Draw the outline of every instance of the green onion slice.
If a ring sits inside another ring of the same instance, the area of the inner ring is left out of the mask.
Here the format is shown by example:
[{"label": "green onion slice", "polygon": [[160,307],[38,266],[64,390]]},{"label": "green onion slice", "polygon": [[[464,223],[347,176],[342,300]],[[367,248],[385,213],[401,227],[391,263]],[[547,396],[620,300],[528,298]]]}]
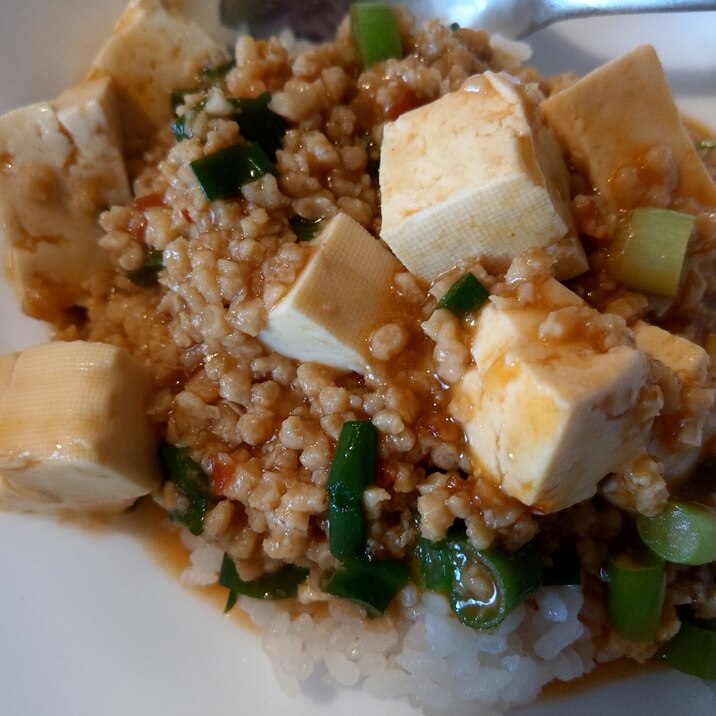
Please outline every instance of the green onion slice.
[{"label": "green onion slice", "polygon": [[384,613],[395,596],[408,582],[410,575],[410,569],[402,563],[391,560],[377,560],[361,556],[349,558],[333,572],[323,586],[325,592],[337,597],[347,599],[364,607],[371,617]]},{"label": "green onion slice", "polygon": [[[420,581],[425,588],[431,591],[443,593],[448,593],[452,587],[453,579],[453,565],[451,559],[451,545],[457,541],[466,540],[466,529],[463,521],[457,521],[448,531],[446,538],[437,541],[433,541],[421,536],[416,547],[415,555],[417,559],[417,565]],[[419,528],[420,521],[419,513],[416,517],[416,523]]]},{"label": "green onion slice", "polygon": [[365,547],[365,529],[362,508],[363,491],[375,481],[377,457],[377,432],[375,426],[369,421],[349,421],[344,424],[337,444],[326,487],[328,498],[329,525],[328,530],[330,551],[337,559],[344,561],[359,554]]},{"label": "green onion slice", "polygon": [[242,186],[254,181],[267,174],[277,175],[276,169],[259,145],[249,142],[228,147],[190,163],[191,168],[203,192],[209,201],[234,197],[238,195]]},{"label": "green onion slice", "polygon": [[200,112],[203,111],[206,105],[206,100],[202,100],[191,107],[187,108],[185,112],[176,118],[172,124],[171,128],[176,141],[180,141],[193,137],[193,130],[192,125]]},{"label": "green onion slice", "polygon": [[242,580],[239,575],[234,561],[228,554],[224,553],[218,581],[219,585],[229,589],[225,612],[230,611],[236,603],[239,594],[258,599],[269,600],[279,600],[295,597],[299,586],[306,578],[309,573],[308,569],[289,564],[284,566],[275,572],[264,574],[253,580]]},{"label": "green onion slice", "polygon": [[673,298],[677,294],[688,242],[694,228],[694,217],[688,214],[655,207],[633,209],[627,221],[621,226],[609,256],[608,269],[615,280],[626,287],[652,294]]},{"label": "green onion slice", "polygon": [[147,249],[145,260],[141,268],[125,272],[127,276],[135,285],[145,288],[151,287],[157,283],[158,275],[160,271],[164,268],[163,257],[163,251],[156,249]]},{"label": "green onion slice", "polygon": [[456,281],[452,285],[438,303],[436,309],[444,308],[449,310],[457,316],[462,317],[477,310],[488,300],[489,294],[487,290],[472,273],[468,272]]},{"label": "green onion slice", "polygon": [[604,575],[607,585],[607,609],[609,624],[619,635],[631,641],[649,641],[656,638],[663,607],[666,582],[664,560],[645,548],[635,556],[627,553],[611,555],[604,570]]},{"label": "green onion slice", "polygon": [[270,109],[269,104],[272,96],[268,91],[255,98],[229,99],[236,112],[230,118],[238,122],[241,134],[246,140],[257,143],[271,159],[275,158],[276,151],[282,147],[282,139],[288,128],[288,124],[285,119]]},{"label": "green onion slice", "polygon": [[466,538],[452,541],[450,545],[450,557],[453,569],[453,579],[450,594],[451,608],[463,624],[476,629],[490,629],[499,625],[516,606],[543,584],[543,561],[531,543],[512,554],[495,547],[477,551]]},{"label": "green onion slice", "polygon": [[215,506],[217,501],[213,493],[211,480],[198,463],[190,457],[187,450],[164,442],[160,449],[160,462],[165,479],[173,482],[178,491],[184,495],[189,501],[189,506],[186,510],[169,512],[170,517],[175,521],[185,526],[195,535],[203,534],[204,527],[204,518],[207,512]]},{"label": "green onion slice", "polygon": [[[224,118],[237,122],[240,126],[241,136],[248,141],[258,144],[268,157],[274,160],[277,150],[281,148],[283,137],[288,127],[287,121],[268,107],[271,97],[270,93],[266,92],[255,98],[228,99],[229,103],[234,110]],[[202,100],[190,107],[172,123],[172,131],[176,140],[180,141],[193,137],[192,125],[199,113],[206,109],[206,100]]]},{"label": "green onion slice", "polygon": [[656,659],[677,670],[708,680],[716,680],[716,620],[702,622],[696,621],[683,621],[679,632],[656,654]]},{"label": "green onion slice", "polygon": [[350,14],[351,32],[360,57],[362,69],[365,69],[390,58],[401,58],[403,54],[400,34],[395,14],[391,7],[382,3],[364,2],[358,2],[351,5]]},{"label": "green onion slice", "polygon": [[450,559],[450,548],[448,540],[432,541],[421,536],[416,548],[416,554],[420,579],[424,587],[433,592],[448,593],[452,586],[453,572],[452,563]]},{"label": "green onion slice", "polygon": [[296,237],[297,242],[309,241],[313,239],[319,234],[325,220],[323,219],[313,220],[307,219],[297,215],[289,220],[289,224]]},{"label": "green onion slice", "polygon": [[661,513],[650,518],[639,514],[637,518],[637,529],[642,540],[652,551],[669,562],[688,565],[700,565],[716,561],[716,514],[703,505],[686,501],[671,499]]}]

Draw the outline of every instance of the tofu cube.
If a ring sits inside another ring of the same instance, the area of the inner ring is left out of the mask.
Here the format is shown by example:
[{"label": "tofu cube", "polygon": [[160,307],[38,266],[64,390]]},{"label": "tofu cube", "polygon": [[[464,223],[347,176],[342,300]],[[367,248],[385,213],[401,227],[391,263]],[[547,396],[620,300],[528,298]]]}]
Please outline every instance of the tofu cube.
[{"label": "tofu cube", "polygon": [[672,194],[672,198],[692,198],[707,207],[716,207],[716,187],[696,152],[693,143],[684,126],[669,87],[664,71],[653,47],[644,45],[595,70],[565,89],[554,94],[541,104],[542,115],[569,151],[576,166],[587,174],[597,191],[617,207],[624,207],[618,182],[613,181],[624,167],[638,167],[647,151],[654,147],[669,147],[678,171],[678,183]]},{"label": "tofu cube", "polygon": [[109,75],[118,87],[126,143],[133,153],[139,150],[154,131],[169,125],[174,117],[169,95],[173,89],[196,87],[198,77],[203,69],[219,66],[227,62],[228,57],[223,48],[201,30],[198,26],[167,10],[159,0],[133,0],[118,21],[111,37],[95,59],[90,74],[91,78]]},{"label": "tofu cube", "polygon": [[593,496],[601,479],[644,452],[654,413],[640,405],[642,390],[649,382],[648,364],[642,352],[629,345],[616,345],[603,352],[594,348],[587,339],[578,335],[551,342],[540,338],[540,328],[553,309],[573,306],[592,313],[574,293],[550,280],[542,290],[545,300],[525,306],[515,301],[508,303],[492,301],[482,309],[475,326],[472,353],[475,363],[456,386],[450,408],[455,418],[463,425],[475,471],[500,484],[505,492],[540,513],[557,511]]},{"label": "tofu cube", "polygon": [[313,252],[298,279],[288,292],[269,312],[267,325],[259,334],[260,340],[272,350],[295,359],[320,363],[343,370],[364,373],[370,364],[368,341],[371,332],[383,324],[391,303],[393,275],[400,269],[399,263],[381,243],[349,216],[341,213],[330,220],[318,236],[312,240]]},{"label": "tofu cube", "polygon": [[664,479],[671,485],[676,484],[689,476],[691,472],[703,458],[703,446],[711,440],[715,427],[709,419],[716,397],[710,374],[710,360],[706,351],[694,342],[656,326],[639,321],[634,328],[637,347],[658,364],[654,372],[664,398],[664,405],[660,414],[655,420],[648,452],[662,462]]},{"label": "tofu cube", "polygon": [[656,326],[639,321],[634,328],[637,346],[650,357],[661,362],[673,371],[684,382],[705,384],[708,379],[710,364],[709,356],[703,348],[694,342]]},{"label": "tofu cube", "polygon": [[53,103],[41,103],[18,109],[0,117],[0,155],[5,159],[0,166],[0,220],[10,252],[11,269],[16,289],[28,313],[45,318],[48,304],[60,309],[86,302],[88,286],[109,271],[109,257],[97,242],[104,233],[98,223],[99,213],[109,205],[131,201],[131,193],[123,158],[112,85],[105,77],[70,90]]},{"label": "tofu cube", "polygon": [[9,385],[15,363],[19,354],[15,352],[16,353],[11,353],[0,355],[0,398],[1,398],[7,387]]},{"label": "tofu cube", "polygon": [[546,247],[569,238],[575,258],[563,279],[586,271],[586,260],[580,243],[573,236],[569,205],[568,176],[558,144],[540,122],[536,108],[525,89],[509,76],[488,72],[468,79],[460,89],[385,124],[380,167],[382,222],[381,236],[398,258],[412,272],[431,282],[466,258],[479,258],[490,272],[504,272],[515,257],[531,247]]},{"label": "tofu cube", "polygon": [[160,483],[155,432],[147,416],[148,380],[140,364],[125,350],[106,344],[77,342],[44,344],[28,349],[12,360],[1,361],[10,377],[0,397],[0,505],[20,510],[52,512],[101,510],[114,511],[123,509],[139,497],[157,488]]},{"label": "tofu cube", "polygon": [[96,80],[84,82],[63,92],[51,103],[61,127],[71,138],[75,153],[75,160],[68,170],[67,181],[84,184],[75,187],[82,201],[89,201],[94,210],[103,209],[109,204],[121,204],[132,200],[123,153],[121,129],[115,85],[107,76]]}]

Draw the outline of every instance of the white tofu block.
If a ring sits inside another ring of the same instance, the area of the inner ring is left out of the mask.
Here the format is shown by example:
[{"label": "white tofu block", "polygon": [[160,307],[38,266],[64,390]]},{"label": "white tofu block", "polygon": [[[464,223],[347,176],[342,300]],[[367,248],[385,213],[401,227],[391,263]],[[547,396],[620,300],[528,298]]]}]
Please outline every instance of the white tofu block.
[{"label": "white tofu block", "polygon": [[148,380],[140,364],[126,351],[109,344],[78,342],[43,344],[24,351],[15,360],[7,386],[0,396],[0,505],[14,509],[49,512],[101,510],[112,511],[123,509],[139,497],[157,488],[160,483],[155,432],[146,414]]},{"label": "white tofu block", "polygon": [[708,445],[716,428],[710,418],[716,395],[710,377],[710,360],[706,351],[700,346],[684,337],[673,334],[659,327],[639,321],[634,328],[637,346],[651,359],[658,361],[663,366],[655,372],[664,397],[664,407],[655,421],[648,452],[662,462],[664,478],[672,486],[687,477],[704,457],[704,445]]},{"label": "white tofu block", "polygon": [[99,213],[114,203],[128,203],[131,199],[118,128],[114,96],[110,82],[106,78],[79,86],[65,93],[54,103],[40,103],[16,110],[0,117],[0,155],[4,160],[0,166],[0,221],[10,253],[11,269],[18,295],[25,300],[27,312],[33,313],[32,302],[39,296],[59,308],[84,303],[88,285],[109,270],[109,257],[97,243],[103,232],[98,223]]},{"label": "white tofu block", "polygon": [[[490,303],[483,308],[476,323],[472,351],[475,362],[455,389],[450,411],[463,424],[475,470],[500,484],[506,493],[542,514],[559,510],[593,496],[601,479],[644,452],[653,415],[640,406],[640,395],[650,376],[645,355],[630,345],[617,345],[601,353],[583,337],[566,338],[556,343],[539,339],[539,328],[551,311],[543,302],[526,306]],[[560,305],[583,305],[580,298],[563,287],[547,286]]]},{"label": "white tofu block", "polygon": [[[385,127],[381,152],[380,175],[382,223],[381,236],[408,270],[431,282],[466,258],[479,258],[489,271],[504,272],[514,257],[533,247],[545,247],[563,239],[573,230],[569,209],[568,176],[556,141],[540,123],[536,109],[524,90],[511,77],[488,72],[468,79],[461,88],[429,104],[406,113]],[[576,257],[569,276],[586,270],[586,260],[580,242],[571,243]]]},{"label": "white tofu block", "polygon": [[588,175],[595,188],[615,206],[623,206],[615,178],[625,166],[638,167],[645,153],[653,147],[670,147],[678,172],[678,184],[671,196],[685,198],[691,197],[709,207],[716,207],[716,187],[698,156],[681,119],[662,67],[653,46],[641,46],[592,72],[575,83],[550,97],[541,104],[542,114],[569,151],[576,166]]},{"label": "white tofu block", "polygon": [[196,25],[165,9],[160,0],[133,0],[115,26],[113,34],[94,61],[90,77],[109,75],[117,85],[121,104],[123,126],[127,143],[132,142],[132,149],[159,128],[168,127],[174,117],[169,95],[173,89],[196,87],[200,72],[205,68],[220,66],[228,60],[227,52]]},{"label": "white tofu block", "polygon": [[639,321],[634,328],[637,346],[652,358],[658,360],[676,373],[682,381],[694,383],[706,383],[710,367],[709,357],[704,348],[683,337],[669,332],[659,327]]},{"label": "white tofu block", "polygon": [[110,78],[104,77],[80,84],[65,91],[51,103],[60,124],[70,137],[75,151],[74,162],[68,169],[67,181],[73,183],[78,196],[77,202],[88,202],[93,209],[131,201],[131,194],[122,149],[122,138],[117,99],[115,88]]},{"label": "white tofu block", "polygon": [[259,335],[260,340],[272,350],[295,359],[320,363],[343,370],[364,373],[370,364],[368,341],[371,332],[386,322],[386,312],[390,307],[393,276],[401,268],[390,252],[375,238],[349,216],[338,213],[312,242],[313,253],[298,279],[288,292],[269,312],[267,326]]},{"label": "white tofu block", "polygon": [[0,398],[9,384],[12,374],[13,369],[19,353],[9,353],[7,354],[0,355]]}]

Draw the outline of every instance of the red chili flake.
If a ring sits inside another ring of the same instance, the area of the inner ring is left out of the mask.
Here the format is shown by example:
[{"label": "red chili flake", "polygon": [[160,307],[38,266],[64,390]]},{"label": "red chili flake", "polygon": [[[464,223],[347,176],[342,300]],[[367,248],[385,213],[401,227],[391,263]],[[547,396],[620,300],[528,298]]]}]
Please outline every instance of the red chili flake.
[{"label": "red chili flake", "polygon": [[158,192],[136,197],[132,205],[133,211],[127,225],[127,230],[138,242],[143,242],[147,226],[147,220],[144,213],[147,209],[164,205],[164,195]]},{"label": "red chili flake", "polygon": [[214,491],[215,495],[222,495],[227,485],[234,476],[234,469],[232,465],[222,460],[220,457],[210,457],[210,468]]},{"label": "red chili flake", "polygon": [[132,214],[127,224],[127,230],[132,236],[135,239],[139,242],[143,242],[147,226],[147,220],[144,214],[135,210]]},{"label": "red chili flake", "polygon": [[149,208],[164,206],[164,194],[160,192],[156,192],[135,198],[133,204],[133,208],[138,211],[142,212]]},{"label": "red chili flake", "polygon": [[194,222],[189,212],[186,208],[182,208],[180,213],[187,223],[193,224]]},{"label": "red chili flake", "polygon": [[394,482],[397,476],[397,468],[393,463],[380,460],[376,472],[376,478],[374,484],[378,487],[386,489]]},{"label": "red chili flake", "polygon": [[415,93],[411,89],[406,88],[400,98],[387,109],[386,115],[389,120],[394,120],[404,113],[419,106],[422,103]]}]

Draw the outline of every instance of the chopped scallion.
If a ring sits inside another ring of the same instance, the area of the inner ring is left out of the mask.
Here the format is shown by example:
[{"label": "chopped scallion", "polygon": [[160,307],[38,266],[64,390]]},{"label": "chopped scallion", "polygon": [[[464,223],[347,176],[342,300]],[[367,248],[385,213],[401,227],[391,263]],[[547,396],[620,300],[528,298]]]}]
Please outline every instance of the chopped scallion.
[{"label": "chopped scallion", "polygon": [[673,298],[677,294],[688,242],[694,228],[694,217],[688,214],[655,207],[633,209],[626,221],[621,226],[609,256],[608,269],[614,279],[626,287],[652,294]]},{"label": "chopped scallion", "polygon": [[313,220],[306,219],[300,216],[296,216],[289,220],[289,224],[296,237],[297,242],[302,242],[314,239],[320,232],[324,221],[323,219]]},{"label": "chopped scallion", "polygon": [[156,284],[159,272],[164,268],[163,257],[163,251],[156,249],[148,249],[145,258],[143,265],[138,269],[127,271],[126,275],[134,284],[144,288],[150,287]]},{"label": "chopped scallion", "polygon": [[716,560],[716,514],[705,506],[692,502],[670,499],[662,512],[652,517],[647,517],[640,514],[637,518],[637,529],[642,540],[652,551],[669,562],[688,565],[702,565]]},{"label": "chopped scallion", "polygon": [[189,504],[188,508],[170,512],[170,517],[175,521],[187,527],[193,534],[198,535],[202,534],[204,529],[204,518],[207,512],[216,505],[216,500],[213,494],[211,480],[199,465],[189,456],[188,451],[165,442],[160,448],[160,461],[165,478],[173,483],[178,491],[187,498]]},{"label": "chopped scallion", "polygon": [[531,542],[512,554],[497,547],[477,551],[469,542],[464,527],[453,526],[444,540],[432,541],[423,538],[419,540],[416,550],[420,579],[424,587],[432,591],[448,594],[452,610],[463,624],[476,629],[490,629],[501,623],[512,609],[544,583],[544,570],[543,559]]},{"label": "chopped scallion", "polygon": [[390,58],[401,58],[403,53],[400,34],[395,14],[391,7],[382,3],[364,2],[359,2],[352,5],[350,11],[350,18],[352,35],[358,51],[363,69]]},{"label": "chopped scallion", "polygon": [[204,100],[197,103],[191,107],[187,108],[185,112],[176,118],[172,124],[172,132],[177,142],[191,138],[193,134],[192,124],[196,118],[199,112],[203,111],[207,102]]},{"label": "chopped scallion", "polygon": [[609,556],[604,572],[607,588],[607,611],[609,624],[620,636],[631,641],[652,641],[656,636],[660,621],[664,602],[666,579],[663,559],[648,550],[644,549],[635,554],[623,553]]},{"label": "chopped scallion", "polygon": [[410,569],[397,561],[372,559],[362,556],[350,558],[342,563],[330,576],[323,586],[325,592],[334,596],[350,600],[363,606],[371,617],[384,613],[395,596],[406,584],[410,576]]},{"label": "chopped scallion", "polygon": [[328,529],[330,552],[341,561],[357,556],[365,547],[365,531],[362,507],[363,494],[366,488],[374,482],[377,458],[377,432],[375,426],[369,421],[349,421],[344,424],[340,434],[327,482],[329,525]]},{"label": "chopped scallion", "polygon": [[269,157],[273,159],[277,150],[282,147],[282,139],[288,127],[286,120],[268,107],[272,96],[268,91],[254,98],[229,99],[236,112],[230,117],[239,123],[241,135],[246,139],[259,145]]},{"label": "chopped scallion", "polygon": [[234,561],[228,554],[224,553],[218,580],[218,584],[229,589],[225,612],[231,611],[236,602],[239,594],[258,599],[269,600],[279,600],[295,597],[300,583],[304,581],[309,573],[308,569],[288,564],[274,572],[264,574],[252,580],[242,580],[239,575]]},{"label": "chopped scallion", "polygon": [[276,169],[259,145],[251,142],[247,142],[228,147],[190,163],[191,168],[202,190],[209,201],[234,197],[238,195],[242,186],[254,181],[267,174],[277,175]]},{"label": "chopped scallion", "polygon": [[420,578],[423,586],[430,591],[448,593],[452,585],[453,573],[448,540],[432,541],[422,537],[418,542],[416,549]]},{"label": "chopped scallion", "polygon": [[[288,127],[287,121],[268,107],[272,96],[267,92],[255,98],[228,99],[229,103],[234,110],[223,118],[235,121],[240,125],[240,131],[243,138],[260,146],[270,159],[274,159],[277,150],[282,146],[282,139]],[[176,140],[180,141],[193,137],[192,125],[200,111],[206,110],[207,100],[202,100],[186,110],[183,114],[177,117],[172,125],[172,130]]]},{"label": "chopped scallion", "polygon": [[703,622],[695,621],[683,621],[679,631],[661,650],[655,658],[669,666],[680,671],[708,680],[716,680],[716,620]]},{"label": "chopped scallion", "polygon": [[512,553],[506,552],[496,546],[480,551],[471,546],[466,538],[450,541],[450,558],[453,569],[453,579],[450,594],[451,608],[463,624],[476,629],[489,629],[498,626],[514,608],[536,590],[543,582],[543,560],[531,543]]},{"label": "chopped scallion", "polygon": [[444,308],[449,310],[457,316],[462,317],[477,310],[488,300],[489,294],[487,290],[472,273],[468,272],[456,281],[452,285],[436,305],[438,309]]}]

